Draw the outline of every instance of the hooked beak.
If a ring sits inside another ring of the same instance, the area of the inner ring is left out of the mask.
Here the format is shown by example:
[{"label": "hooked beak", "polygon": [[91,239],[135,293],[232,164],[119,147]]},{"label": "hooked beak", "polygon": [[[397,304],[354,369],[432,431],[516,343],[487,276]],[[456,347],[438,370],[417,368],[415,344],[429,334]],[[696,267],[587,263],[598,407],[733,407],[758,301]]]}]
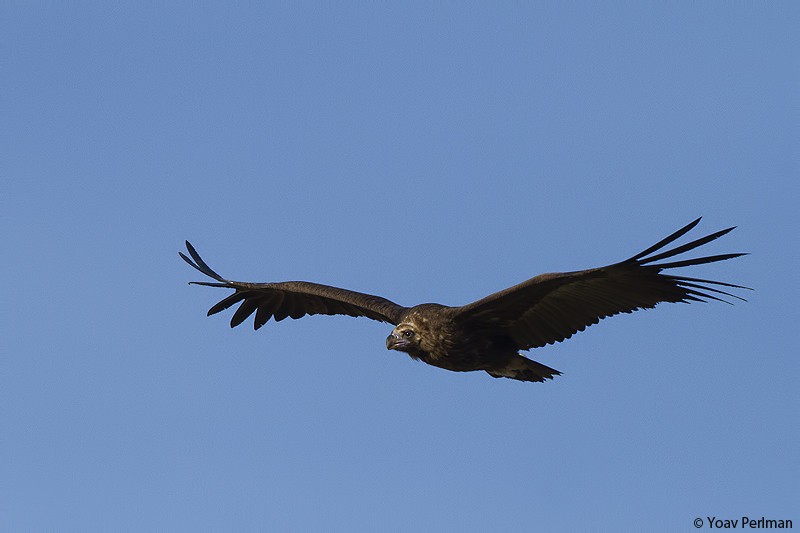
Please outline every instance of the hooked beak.
[{"label": "hooked beak", "polygon": [[387,337],[386,342],[386,346],[388,350],[394,349],[398,344],[402,344],[400,337],[397,334],[393,333]]}]

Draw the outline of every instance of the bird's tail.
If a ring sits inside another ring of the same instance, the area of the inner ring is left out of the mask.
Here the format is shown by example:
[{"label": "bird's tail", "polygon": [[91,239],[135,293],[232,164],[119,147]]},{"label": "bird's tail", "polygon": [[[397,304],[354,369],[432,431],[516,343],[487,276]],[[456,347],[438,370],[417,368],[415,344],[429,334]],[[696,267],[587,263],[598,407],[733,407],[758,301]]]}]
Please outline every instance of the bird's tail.
[{"label": "bird's tail", "polygon": [[561,372],[529,359],[521,355],[517,355],[511,359],[505,366],[496,368],[490,370],[486,370],[491,376],[497,378],[504,377],[521,381],[536,382],[543,382],[547,379],[553,379],[554,376],[561,375]]}]

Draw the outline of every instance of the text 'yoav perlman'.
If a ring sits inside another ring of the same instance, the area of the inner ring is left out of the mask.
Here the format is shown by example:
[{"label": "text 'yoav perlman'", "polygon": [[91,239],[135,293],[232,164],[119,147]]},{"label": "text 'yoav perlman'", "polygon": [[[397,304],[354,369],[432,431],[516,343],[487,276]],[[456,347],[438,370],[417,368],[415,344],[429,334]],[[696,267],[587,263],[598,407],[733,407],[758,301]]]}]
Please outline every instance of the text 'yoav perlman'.
[{"label": "text 'yoav perlman'", "polygon": [[772,519],[764,517],[758,518],[752,518],[744,516],[738,519],[729,519],[719,518],[715,516],[711,517],[707,516],[705,521],[700,518],[695,519],[694,524],[697,529],[706,526],[711,529],[735,529],[739,528],[760,529],[790,529],[794,527],[791,519]]}]

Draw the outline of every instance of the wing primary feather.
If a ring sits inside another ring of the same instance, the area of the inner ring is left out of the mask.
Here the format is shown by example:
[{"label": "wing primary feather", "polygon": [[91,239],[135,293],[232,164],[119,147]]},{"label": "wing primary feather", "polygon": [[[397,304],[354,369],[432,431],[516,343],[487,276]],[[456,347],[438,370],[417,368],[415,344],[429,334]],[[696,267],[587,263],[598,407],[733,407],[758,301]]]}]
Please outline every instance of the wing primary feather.
[{"label": "wing primary feather", "polygon": [[230,327],[233,328],[239,325],[247,319],[258,307],[258,300],[254,298],[252,299],[245,299],[237,310],[233,315],[230,322]]},{"label": "wing primary feather", "polygon": [[207,316],[210,316],[220,312],[234,305],[240,301],[246,298],[247,293],[238,291],[225,298],[213,306],[208,310]]},{"label": "wing primary feather", "polygon": [[281,291],[275,293],[275,301],[273,305],[273,319],[277,322],[281,321],[287,317],[285,301],[286,297],[288,293]]},{"label": "wing primary feather", "polygon": [[711,234],[683,245],[657,255],[643,259],[638,262],[641,264],[647,264],[656,261],[674,256],[688,251],[708,243],[732,231],[736,227],[732,227]]},{"label": "wing primary feather", "polygon": [[[686,295],[695,295],[700,297],[705,298],[711,299],[717,301],[731,305],[734,305],[726,300],[710,295],[694,289],[684,288]],[[703,301],[702,299],[698,301]]]},{"label": "wing primary feather", "polygon": [[195,262],[190,261],[185,255],[179,252],[179,255],[188,263],[202,273],[221,282],[227,281],[207,265],[202,259],[198,253],[188,240],[185,243],[188,251],[194,261]]},{"label": "wing primary feather", "polygon": [[704,290],[713,292],[731,297],[746,302],[746,299],[728,292],[698,284],[687,282],[680,282],[680,286],[685,287],[690,287]]},{"label": "wing primary feather", "polygon": [[680,267],[691,266],[721,261],[747,255],[747,253],[735,253],[731,254],[723,254],[698,258],[655,265],[650,265],[661,269],[678,268]]},{"label": "wing primary feather", "polygon": [[676,240],[694,228],[700,221],[703,217],[698,217],[697,219],[650,247],[629,259],[629,261],[636,261]]},{"label": "wing primary feather", "polygon": [[754,290],[753,288],[734,284],[711,280],[690,277],[669,275],[665,277],[667,277],[675,280],[682,281],[688,281],[712,284],[742,289],[750,290]]},{"label": "wing primary feather", "polygon": [[195,263],[189,259],[186,255],[179,251],[178,253],[181,258],[187,263],[191,266],[196,269],[198,269],[197,265],[193,264]]},{"label": "wing primary feather", "polygon": [[194,281],[188,283],[190,284],[206,286],[214,287],[229,288],[235,288],[228,282],[198,282]]},{"label": "wing primary feather", "polygon": [[271,309],[268,304],[268,302],[263,299],[258,302],[259,304],[254,321],[254,330],[258,330],[260,328],[269,321],[272,315]]}]

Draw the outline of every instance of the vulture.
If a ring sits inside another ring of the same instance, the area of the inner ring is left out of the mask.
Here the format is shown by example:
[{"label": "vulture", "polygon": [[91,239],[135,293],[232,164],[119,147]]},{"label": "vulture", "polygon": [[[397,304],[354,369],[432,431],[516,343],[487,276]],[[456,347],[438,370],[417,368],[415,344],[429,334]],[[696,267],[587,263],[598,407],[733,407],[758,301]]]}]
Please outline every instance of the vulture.
[{"label": "vulture", "polygon": [[259,329],[273,317],[275,321],[319,314],[364,317],[391,324],[395,327],[386,340],[386,348],[406,353],[412,358],[443,369],[462,372],[483,370],[495,378],[503,377],[526,382],[542,382],[562,373],[524,356],[519,352],[563,341],[606,317],[651,308],[662,302],[702,302],[713,300],[732,303],[724,298],[745,299],[720,288],[753,290],[741,285],[664,273],[664,271],[732,259],[747,254],[733,253],[664,261],[700,247],[730,232],[734,226],[666,250],[666,247],[693,229],[700,222],[699,218],[629,259],[606,266],[571,272],[545,273],[460,307],[429,303],[408,307],[401,306],[383,297],[305,281],[258,283],[233,281],[223,278],[206,264],[192,245],[186,241],[189,257],[179,251],[180,257],[197,270],[215,281],[198,281],[194,284],[235,290],[208,310],[209,316],[239,304],[230,321],[231,328],[238,326],[254,313],[254,329]]}]

